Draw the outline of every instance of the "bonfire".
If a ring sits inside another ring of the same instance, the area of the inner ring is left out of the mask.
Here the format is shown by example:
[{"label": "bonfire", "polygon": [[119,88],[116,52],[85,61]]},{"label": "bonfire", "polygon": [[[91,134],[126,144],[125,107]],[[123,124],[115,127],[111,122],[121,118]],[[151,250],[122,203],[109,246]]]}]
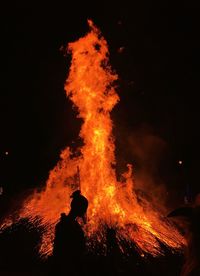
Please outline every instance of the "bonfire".
[{"label": "bonfire", "polygon": [[26,218],[30,224],[43,229],[39,253],[43,257],[51,256],[53,243],[55,225],[63,212],[68,213],[70,204],[70,196],[75,190],[80,189],[82,194],[88,199],[89,203],[87,224],[84,229],[88,242],[88,246],[94,249],[97,242],[106,248],[106,228],[114,229],[119,247],[124,253],[123,240],[135,248],[142,257],[148,254],[155,256],[163,254],[161,243],[173,251],[180,250],[184,243],[184,239],[176,228],[164,216],[160,210],[156,210],[152,203],[148,201],[145,197],[138,199],[133,178],[132,165],[127,164],[127,170],[122,176],[123,181],[119,181],[116,176],[115,141],[112,133],[113,123],[111,117],[111,111],[120,100],[115,89],[117,74],[113,72],[109,63],[109,54],[107,42],[92,21],[88,20],[90,30],[87,34],[76,41],[68,44],[67,49],[71,57],[71,64],[65,86],[66,95],[72,102],[77,111],[78,117],[82,119],[82,125],[79,135],[83,142],[82,146],[73,151],[68,146],[60,153],[60,160],[54,168],[50,171],[48,179],[43,190],[35,192],[27,197],[14,220],[12,216],[2,224],[2,230],[18,220]]}]

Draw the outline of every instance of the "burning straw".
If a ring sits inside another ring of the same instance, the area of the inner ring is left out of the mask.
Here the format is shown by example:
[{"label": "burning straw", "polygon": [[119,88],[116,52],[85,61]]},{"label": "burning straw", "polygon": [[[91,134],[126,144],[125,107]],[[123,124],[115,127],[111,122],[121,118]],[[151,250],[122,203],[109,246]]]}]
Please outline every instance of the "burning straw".
[{"label": "burning straw", "polygon": [[113,124],[111,119],[110,113],[119,100],[114,84],[118,77],[111,69],[108,58],[109,54],[107,43],[95,25],[89,20],[90,31],[85,36],[74,42],[68,44],[68,52],[72,55],[71,65],[65,87],[66,94],[78,111],[78,116],[84,120],[80,132],[80,136],[83,141],[83,146],[77,149],[76,155],[72,153],[68,147],[60,154],[60,160],[53,170],[51,170],[44,190],[39,192],[35,191],[25,202],[19,214],[19,219],[28,218],[30,222],[43,228],[42,241],[40,247],[40,254],[44,256],[50,255],[52,251],[52,243],[54,236],[54,228],[62,212],[69,212],[70,195],[77,188],[77,167],[79,167],[79,173],[81,184],[81,193],[89,199],[88,222],[85,231],[90,245],[93,240],[105,243],[105,226],[115,229],[120,248],[122,248],[122,241],[126,240],[129,245],[133,244],[141,255],[148,254],[155,256],[162,254],[161,243],[173,250],[178,250],[182,247],[184,240],[175,227],[171,224],[144,198],[139,201],[134,190],[134,184],[132,174],[132,166],[128,164],[128,170],[123,176],[123,182],[117,181],[115,167],[115,147],[112,129]]}]

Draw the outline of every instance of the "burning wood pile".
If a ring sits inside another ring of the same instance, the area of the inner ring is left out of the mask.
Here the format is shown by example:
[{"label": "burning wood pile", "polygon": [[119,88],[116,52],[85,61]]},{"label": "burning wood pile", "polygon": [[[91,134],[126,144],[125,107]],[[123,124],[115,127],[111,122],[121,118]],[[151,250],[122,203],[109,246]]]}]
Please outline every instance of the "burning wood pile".
[{"label": "burning wood pile", "polygon": [[[18,215],[17,219],[28,218],[30,223],[43,228],[43,234],[40,249],[41,256],[49,256],[52,252],[52,244],[54,237],[54,229],[61,213],[69,211],[70,201],[70,196],[81,182],[81,193],[88,198],[89,203],[87,224],[84,229],[88,240],[88,244],[91,248],[98,243],[104,248],[106,241],[106,227],[115,229],[117,241],[120,249],[125,252],[123,240],[131,246],[133,244],[141,256],[148,254],[155,256],[163,254],[160,242],[173,251],[180,250],[185,241],[175,227],[144,197],[139,201],[135,191],[135,187],[132,175],[132,166],[128,165],[121,182],[117,180],[115,168],[115,146],[112,131],[113,124],[110,114],[115,105],[120,101],[115,89],[115,82],[118,77],[111,69],[109,62],[108,44],[91,20],[88,20],[90,31],[83,37],[76,41],[68,44],[68,51],[72,57],[70,70],[65,85],[66,94],[77,109],[79,118],[84,120],[79,134],[83,142],[83,146],[72,152],[69,147],[62,151],[59,162],[50,172],[44,190],[35,193],[25,200],[24,204]],[[8,219],[1,228],[4,228],[14,221]],[[77,166],[79,169],[80,181],[77,181]]]}]

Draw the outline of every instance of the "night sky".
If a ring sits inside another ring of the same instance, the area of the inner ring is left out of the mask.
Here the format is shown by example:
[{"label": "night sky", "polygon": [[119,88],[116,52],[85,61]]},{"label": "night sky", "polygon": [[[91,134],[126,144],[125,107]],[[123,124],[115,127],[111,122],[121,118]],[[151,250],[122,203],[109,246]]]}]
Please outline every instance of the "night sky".
[{"label": "night sky", "polygon": [[[71,4],[67,1],[44,4],[37,4],[33,1],[19,1],[2,7],[1,56],[2,79],[1,84],[1,102],[0,184],[4,189],[4,196],[12,196],[27,189],[37,187],[45,183],[49,170],[53,168],[59,159],[59,152],[68,145],[74,147],[79,144],[78,135],[82,121],[76,118],[76,109],[72,109],[72,103],[65,97],[64,86],[70,63],[70,56],[65,57],[61,48],[69,42],[76,40],[88,31],[87,19],[91,18],[100,29],[108,43],[110,51],[110,63],[119,76],[117,91],[121,99],[120,103],[115,107],[112,113],[117,148],[116,153],[120,166],[128,162],[134,163],[136,172],[142,166],[143,158],[138,158],[137,153],[130,149],[133,139],[141,135],[155,137],[166,145],[158,163],[155,159],[153,150],[148,151],[148,164],[155,161],[158,176],[164,182],[175,198],[182,198],[189,184],[192,195],[199,192],[200,142],[199,120],[200,116],[199,95],[200,47],[199,24],[199,7],[192,1],[183,1],[176,5],[173,1],[131,1],[136,3],[127,4],[123,3],[108,4],[109,1],[102,2],[95,2],[91,5],[85,2],[81,4],[77,1]],[[150,144],[154,149],[157,143]],[[183,161],[182,165],[178,164],[179,159]],[[119,47],[124,47],[120,53]],[[147,142],[142,142],[141,147]]]}]

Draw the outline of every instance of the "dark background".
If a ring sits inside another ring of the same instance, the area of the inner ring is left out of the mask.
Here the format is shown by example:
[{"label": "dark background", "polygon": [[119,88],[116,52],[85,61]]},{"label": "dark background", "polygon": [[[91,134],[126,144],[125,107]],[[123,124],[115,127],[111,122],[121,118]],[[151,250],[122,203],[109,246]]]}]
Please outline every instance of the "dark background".
[{"label": "dark background", "polygon": [[[141,165],[130,148],[128,141],[134,139],[134,133],[141,133],[157,137],[167,145],[158,165],[157,173],[173,196],[181,202],[189,184],[189,193],[195,195],[199,190],[199,167],[200,163],[199,128],[199,63],[200,59],[199,50],[200,46],[199,29],[199,7],[194,1],[135,1],[115,3],[95,1],[91,4],[77,1],[63,2],[54,1],[42,4],[32,1],[20,1],[4,4],[1,8],[1,47],[1,72],[2,79],[1,83],[0,118],[1,122],[0,165],[0,184],[4,189],[4,193],[1,197],[11,197],[27,189],[37,187],[45,182],[49,171],[59,159],[59,152],[66,146],[76,145],[81,123],[81,119],[76,119],[76,110],[72,108],[71,102],[65,96],[64,85],[68,72],[70,57],[65,57],[60,48],[84,35],[88,31],[87,18],[91,18],[100,29],[108,42],[110,51],[110,63],[119,76],[118,86],[117,90],[121,98],[120,102],[112,112],[117,149],[116,153],[119,167],[128,162],[134,163],[136,172]],[[183,164],[179,165],[177,160],[182,160]],[[124,47],[120,54],[119,47]],[[150,154],[154,155],[153,150]]]}]

